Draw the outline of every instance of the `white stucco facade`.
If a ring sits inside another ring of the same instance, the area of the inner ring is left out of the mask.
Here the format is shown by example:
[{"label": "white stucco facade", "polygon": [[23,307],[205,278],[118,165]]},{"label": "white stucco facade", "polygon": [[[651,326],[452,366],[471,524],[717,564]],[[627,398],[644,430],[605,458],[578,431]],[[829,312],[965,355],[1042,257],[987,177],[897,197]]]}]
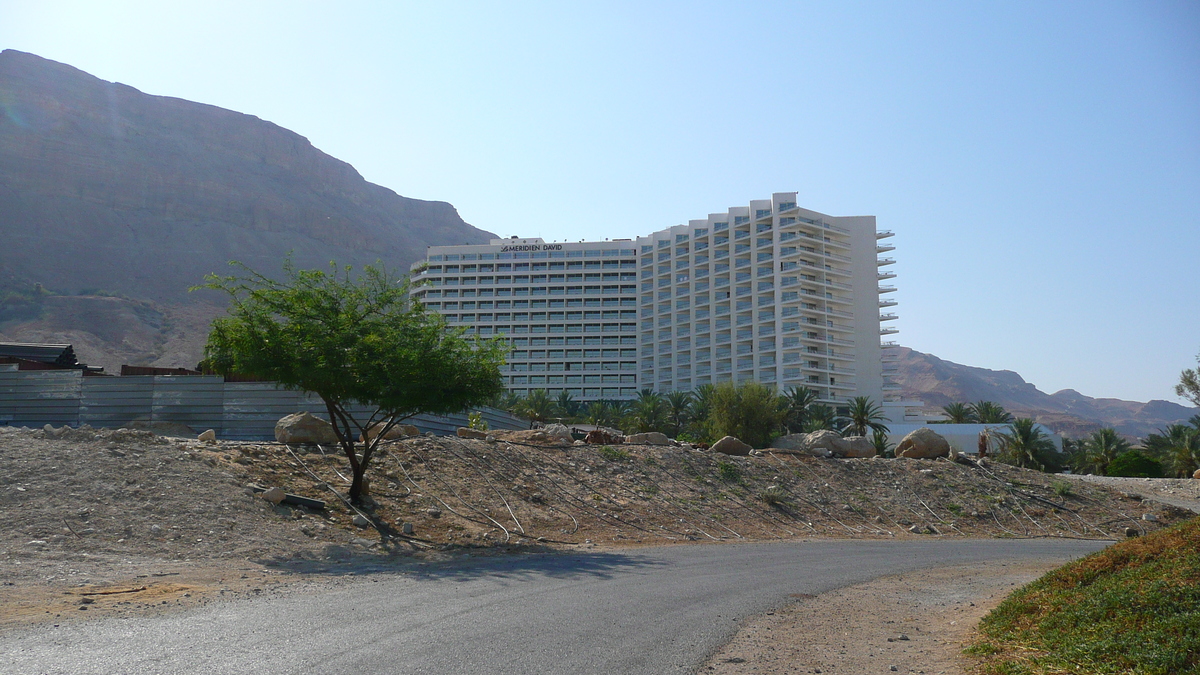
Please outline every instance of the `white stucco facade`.
[{"label": "white stucco facade", "polygon": [[877,231],[874,216],[834,217],[797,207],[795,192],[776,195],[628,241],[551,243],[538,239],[496,239],[486,245],[430,247],[419,278],[428,282],[416,294],[432,310],[480,335],[504,335],[513,349],[505,375],[507,387],[519,393],[543,387],[553,395],[564,389],[580,400],[633,398],[640,389],[687,390],[725,380],[756,380],[782,389],[800,384],[817,390],[822,400],[835,403],[863,394],[897,411],[897,387],[887,381],[886,343],[880,339],[891,331],[890,258],[878,256],[894,248],[881,242],[892,234]]}]

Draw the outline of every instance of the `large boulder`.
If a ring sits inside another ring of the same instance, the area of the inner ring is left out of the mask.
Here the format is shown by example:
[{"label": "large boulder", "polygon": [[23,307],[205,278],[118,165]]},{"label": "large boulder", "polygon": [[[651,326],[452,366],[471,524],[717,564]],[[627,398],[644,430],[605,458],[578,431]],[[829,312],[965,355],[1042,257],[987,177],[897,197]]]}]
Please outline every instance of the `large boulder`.
[{"label": "large boulder", "polygon": [[835,453],[841,457],[854,458],[866,458],[877,456],[877,451],[871,440],[863,436],[849,436],[841,439],[839,446]]},{"label": "large boulder", "polygon": [[859,436],[843,437],[831,430],[821,430],[805,434],[791,434],[775,439],[770,447],[773,451],[788,454],[803,454],[820,457],[873,457],[877,454],[874,446],[867,437]]},{"label": "large boulder", "polygon": [[1198,469],[1193,473],[1192,478],[1195,479],[1200,480],[1200,469]]},{"label": "large boulder", "polygon": [[664,434],[660,432],[644,432],[625,436],[624,443],[632,445],[670,445],[670,439]]},{"label": "large boulder", "polygon": [[949,456],[951,448],[947,440],[943,437],[927,427],[922,427],[906,435],[897,446],[895,450],[896,457],[913,458],[932,458]]},{"label": "large boulder", "polygon": [[770,447],[771,451],[782,454],[798,454],[818,456],[826,456],[830,455],[832,451],[825,448],[814,448],[809,445],[808,440],[810,434],[804,433],[796,433],[782,436],[774,440]]},{"label": "large boulder", "polygon": [[710,449],[715,452],[735,456],[748,456],[753,447],[732,436],[725,436],[712,445]]},{"label": "large boulder", "polygon": [[554,423],[545,426],[543,429],[548,436],[555,441],[564,444],[570,444],[575,440],[569,428],[561,423]]},{"label": "large boulder", "polygon": [[819,430],[808,434],[804,441],[803,446],[807,453],[816,456],[828,456],[839,454],[842,446],[842,436],[833,430]]},{"label": "large boulder", "polygon": [[338,438],[331,424],[306,411],[286,416],[279,420],[275,427],[275,437],[278,442],[287,443],[334,444],[338,442]]},{"label": "large boulder", "polygon": [[[414,436],[419,436],[420,432],[414,425],[404,424],[396,424],[384,435],[383,440],[396,440]],[[385,424],[381,422],[371,427],[364,435],[360,436],[360,440],[369,441],[377,437],[383,429]]]}]

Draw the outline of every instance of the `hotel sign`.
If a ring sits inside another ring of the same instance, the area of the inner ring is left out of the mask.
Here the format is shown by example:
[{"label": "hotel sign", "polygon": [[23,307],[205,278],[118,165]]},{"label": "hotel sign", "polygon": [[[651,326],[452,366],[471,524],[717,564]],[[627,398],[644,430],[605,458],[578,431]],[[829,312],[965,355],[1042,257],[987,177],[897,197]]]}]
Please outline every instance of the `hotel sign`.
[{"label": "hotel sign", "polygon": [[522,245],[506,245],[501,247],[501,252],[532,251],[542,251],[563,250],[562,244],[524,244]]}]

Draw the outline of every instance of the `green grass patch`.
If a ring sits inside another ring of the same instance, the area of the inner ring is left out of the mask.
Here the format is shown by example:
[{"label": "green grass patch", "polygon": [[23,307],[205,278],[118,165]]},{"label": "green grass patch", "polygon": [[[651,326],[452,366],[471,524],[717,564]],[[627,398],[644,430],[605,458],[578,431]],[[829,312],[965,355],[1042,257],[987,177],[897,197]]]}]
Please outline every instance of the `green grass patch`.
[{"label": "green grass patch", "polygon": [[717,466],[718,476],[722,481],[729,483],[740,483],[742,480],[742,474],[738,466],[732,463],[726,462],[719,462]]},{"label": "green grass patch", "polygon": [[629,452],[606,445],[602,445],[598,450],[599,454],[605,459],[611,461],[624,461],[630,459],[631,456]]},{"label": "green grass patch", "polygon": [[980,636],[966,652],[982,657],[978,672],[985,675],[1074,673],[1160,675],[1200,674],[1200,517],[1141,538],[1128,540],[1064,566],[1013,593],[979,624]]}]

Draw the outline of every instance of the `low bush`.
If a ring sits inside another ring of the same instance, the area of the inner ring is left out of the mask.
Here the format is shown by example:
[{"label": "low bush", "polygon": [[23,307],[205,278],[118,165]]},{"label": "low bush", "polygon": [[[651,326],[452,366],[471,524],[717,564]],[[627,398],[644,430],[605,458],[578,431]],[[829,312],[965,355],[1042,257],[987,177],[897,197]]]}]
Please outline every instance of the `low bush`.
[{"label": "low bush", "polygon": [[966,651],[985,658],[979,670],[986,675],[1072,673],[1135,673],[1147,675],[1183,675],[1200,673],[1200,518],[1194,518],[1179,525],[1117,544],[1058,569],[1015,592],[980,622],[980,638]]}]

